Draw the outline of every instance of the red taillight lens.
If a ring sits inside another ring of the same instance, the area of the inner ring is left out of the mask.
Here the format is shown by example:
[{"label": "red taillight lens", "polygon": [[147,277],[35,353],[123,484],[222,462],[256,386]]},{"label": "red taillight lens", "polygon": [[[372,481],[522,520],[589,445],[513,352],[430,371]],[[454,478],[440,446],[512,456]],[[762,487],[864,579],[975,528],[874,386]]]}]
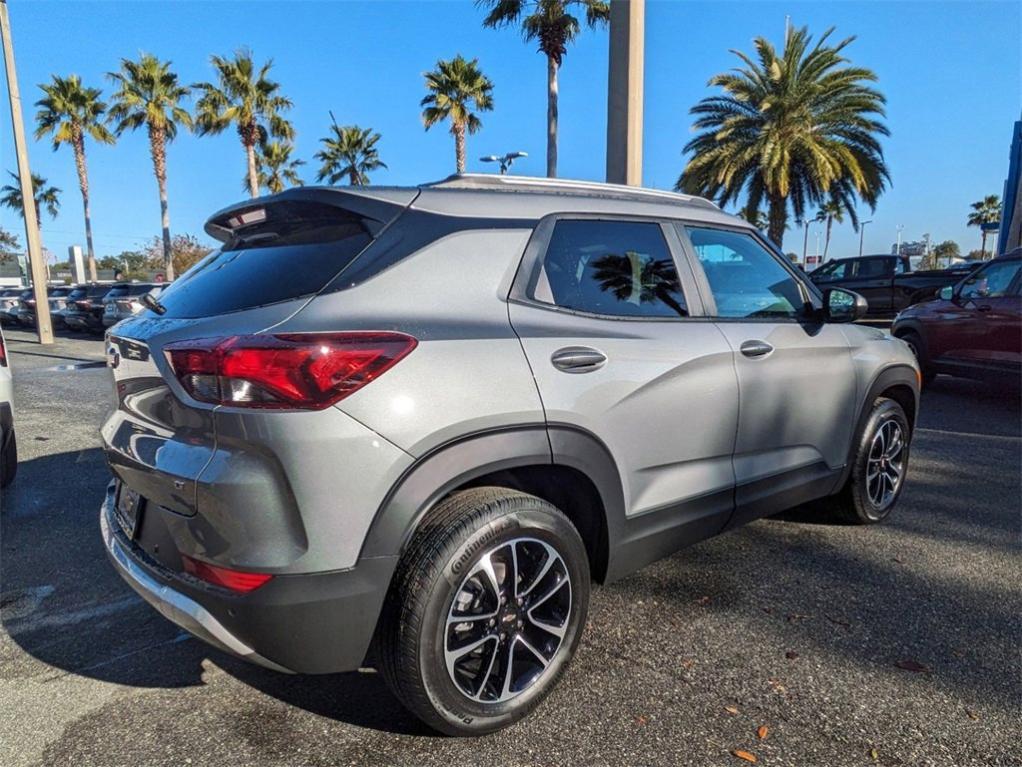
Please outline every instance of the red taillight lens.
[{"label": "red taillight lens", "polygon": [[0,334],[0,367],[6,367],[8,363],[7,362],[7,358],[5,344],[3,337]]},{"label": "red taillight lens", "polygon": [[91,301],[87,300],[82,300],[74,302],[77,307],[81,310],[87,310],[91,309]]},{"label": "red taillight lens", "polygon": [[382,374],[415,348],[417,341],[412,336],[390,332],[345,332],[336,333],[257,335],[187,341],[169,344],[164,350],[177,378],[192,397],[205,402],[242,407],[286,409],[323,409],[344,398]]},{"label": "red taillight lens", "polygon": [[240,593],[245,593],[255,590],[270,580],[273,576],[269,574],[237,571],[227,568],[216,566],[182,555],[184,571],[206,582]]}]

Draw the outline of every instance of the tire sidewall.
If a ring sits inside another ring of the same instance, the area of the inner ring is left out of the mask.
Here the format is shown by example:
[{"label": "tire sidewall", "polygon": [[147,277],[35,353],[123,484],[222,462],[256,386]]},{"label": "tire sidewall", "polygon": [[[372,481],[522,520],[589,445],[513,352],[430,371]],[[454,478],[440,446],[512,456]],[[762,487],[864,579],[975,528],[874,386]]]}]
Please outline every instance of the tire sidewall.
[{"label": "tire sidewall", "polygon": [[[908,420],[901,406],[892,399],[882,398],[876,402],[861,436],[852,478],[853,499],[856,513],[864,523],[877,523],[886,519],[895,507],[905,486],[909,463],[912,435]],[[896,421],[901,428],[904,440],[902,477],[891,501],[885,508],[879,509],[869,497],[866,480],[870,450],[874,436],[881,425],[892,420]]]},{"label": "tire sidewall", "polygon": [[[427,696],[445,725],[441,729],[458,734],[482,734],[502,728],[521,718],[538,705],[556,684],[573,655],[581,638],[588,609],[589,575],[585,549],[575,529],[567,519],[537,499],[531,506],[502,514],[474,531],[462,540],[450,543],[443,551],[444,566],[432,586],[418,638],[420,649],[419,673]],[[449,677],[446,667],[444,648],[447,616],[464,578],[481,556],[508,541],[520,537],[536,538],[555,547],[568,569],[572,599],[567,631],[542,680],[512,699],[500,704],[477,703],[467,698]]]}]

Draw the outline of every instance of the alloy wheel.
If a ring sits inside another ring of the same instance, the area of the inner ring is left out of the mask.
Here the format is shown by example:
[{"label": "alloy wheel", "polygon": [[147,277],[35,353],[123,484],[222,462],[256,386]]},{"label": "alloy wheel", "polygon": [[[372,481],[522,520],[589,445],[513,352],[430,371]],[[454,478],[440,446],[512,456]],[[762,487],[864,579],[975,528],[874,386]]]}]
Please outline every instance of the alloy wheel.
[{"label": "alloy wheel", "polygon": [[472,700],[483,703],[503,703],[522,694],[544,676],[564,640],[571,614],[572,598],[570,578],[563,558],[550,543],[533,538],[517,538],[492,548],[477,560],[458,588],[447,617],[444,638],[444,652],[448,674],[459,691]]},{"label": "alloy wheel", "polygon": [[878,427],[871,443],[867,461],[866,482],[867,494],[872,504],[879,510],[885,509],[894,501],[904,476],[904,461],[905,445],[904,434],[901,426],[896,420],[885,420]]}]

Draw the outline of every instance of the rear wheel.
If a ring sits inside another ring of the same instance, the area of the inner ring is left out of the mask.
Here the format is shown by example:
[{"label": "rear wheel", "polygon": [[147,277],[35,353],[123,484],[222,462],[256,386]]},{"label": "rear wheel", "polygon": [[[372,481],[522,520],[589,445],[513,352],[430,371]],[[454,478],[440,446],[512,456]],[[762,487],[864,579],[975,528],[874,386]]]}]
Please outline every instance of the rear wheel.
[{"label": "rear wheel", "polygon": [[473,488],[446,498],[417,532],[397,571],[381,624],[380,643],[381,668],[388,685],[405,706],[433,728],[450,735],[480,735],[505,727],[529,714],[555,686],[578,646],[587,613],[589,596],[589,569],[584,545],[572,523],[552,505],[534,496],[501,488]]},{"label": "rear wheel", "polygon": [[0,488],[5,488],[14,480],[17,470],[17,450],[15,433],[13,427],[7,434],[0,434],[0,467]]},{"label": "rear wheel", "polygon": [[898,337],[907,344],[915,357],[920,368],[921,374],[921,380],[924,385],[927,385],[933,381],[937,374],[932,371],[928,357],[927,358],[925,347],[919,334],[914,331],[907,331],[898,336]]},{"label": "rear wheel", "polygon": [[858,524],[871,524],[881,522],[889,516],[903,488],[908,464],[911,432],[909,423],[902,407],[892,399],[880,397],[873,404],[871,413],[860,435],[850,477],[841,492],[832,499],[831,506],[841,519]]}]

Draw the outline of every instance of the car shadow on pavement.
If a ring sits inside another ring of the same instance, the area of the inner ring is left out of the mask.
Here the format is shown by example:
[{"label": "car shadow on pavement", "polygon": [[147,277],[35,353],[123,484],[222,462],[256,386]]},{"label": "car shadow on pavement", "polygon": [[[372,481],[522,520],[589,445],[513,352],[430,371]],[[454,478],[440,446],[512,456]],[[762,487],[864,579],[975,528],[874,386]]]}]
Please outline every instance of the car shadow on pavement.
[{"label": "car shadow on pavement", "polygon": [[108,563],[99,533],[98,508],[110,477],[100,449],[93,449],[34,457],[20,464],[15,482],[0,496],[0,539],[3,555],[0,559],[0,621],[7,636],[31,658],[3,662],[0,677],[6,684],[25,677],[52,679],[67,675],[77,675],[126,686],[148,688],[174,688],[204,685],[204,662],[209,661],[238,680],[267,695],[319,715],[358,726],[404,734],[426,735],[431,732],[404,710],[376,672],[316,676],[293,676],[262,669],[234,658],[185,634],[137,596]]}]

